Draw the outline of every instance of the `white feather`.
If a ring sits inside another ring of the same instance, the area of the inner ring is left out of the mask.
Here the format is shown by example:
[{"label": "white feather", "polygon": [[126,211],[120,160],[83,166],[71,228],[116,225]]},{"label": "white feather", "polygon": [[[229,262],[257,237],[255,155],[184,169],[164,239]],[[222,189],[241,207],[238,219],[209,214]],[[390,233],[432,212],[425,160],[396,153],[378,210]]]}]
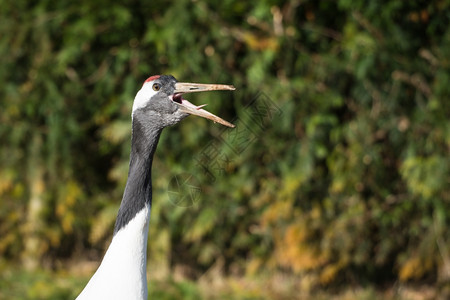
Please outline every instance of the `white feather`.
[{"label": "white feather", "polygon": [[85,288],[77,298],[78,300],[91,299],[107,299],[111,300],[116,299],[125,299],[142,300],[147,299],[148,290],[147,289],[146,266],[147,239],[150,213],[150,208],[147,204],[133,219],[114,236],[100,266]]},{"label": "white feather", "polygon": [[138,109],[144,107],[147,103],[158,91],[154,91],[152,87],[153,83],[153,81],[149,82],[145,82],[141,89],[137,93],[133,103],[132,111],[132,115]]}]

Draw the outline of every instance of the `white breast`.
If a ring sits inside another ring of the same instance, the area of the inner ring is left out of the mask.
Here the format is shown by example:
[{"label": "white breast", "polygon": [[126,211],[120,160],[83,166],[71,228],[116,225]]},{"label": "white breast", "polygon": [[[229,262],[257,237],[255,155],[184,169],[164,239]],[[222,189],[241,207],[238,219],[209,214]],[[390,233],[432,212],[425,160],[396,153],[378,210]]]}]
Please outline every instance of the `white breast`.
[{"label": "white breast", "polygon": [[150,208],[147,204],[128,224],[115,234],[100,266],[85,288],[77,298],[78,300],[91,299],[147,299],[146,259],[148,231],[150,212]]}]

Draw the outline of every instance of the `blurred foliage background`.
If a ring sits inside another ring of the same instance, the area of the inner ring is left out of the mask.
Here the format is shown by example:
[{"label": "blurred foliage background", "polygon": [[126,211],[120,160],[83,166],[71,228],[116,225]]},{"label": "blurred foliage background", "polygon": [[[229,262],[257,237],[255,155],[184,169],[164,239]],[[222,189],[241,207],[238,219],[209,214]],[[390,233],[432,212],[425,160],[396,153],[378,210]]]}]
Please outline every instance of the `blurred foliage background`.
[{"label": "blurred foliage background", "polygon": [[[405,298],[403,286],[420,286],[416,300],[450,295],[450,0],[421,1],[310,1],[306,0],[245,2],[234,0],[212,1],[189,0],[171,1],[14,1],[0,1],[0,289],[0,299],[74,298],[93,273],[109,243],[127,175],[130,141],[130,115],[133,98],[144,80],[151,74],[171,74],[181,81],[234,84],[238,89],[233,93],[224,92],[189,96],[194,103],[207,103],[210,111],[236,123],[234,131],[193,116],[163,133],[153,166],[154,203],[149,234],[149,258],[150,298],[167,299],[229,298],[238,299],[285,299],[342,295],[346,299]],[[170,185],[174,176],[181,176],[199,191],[187,202],[177,202],[176,187]]]}]

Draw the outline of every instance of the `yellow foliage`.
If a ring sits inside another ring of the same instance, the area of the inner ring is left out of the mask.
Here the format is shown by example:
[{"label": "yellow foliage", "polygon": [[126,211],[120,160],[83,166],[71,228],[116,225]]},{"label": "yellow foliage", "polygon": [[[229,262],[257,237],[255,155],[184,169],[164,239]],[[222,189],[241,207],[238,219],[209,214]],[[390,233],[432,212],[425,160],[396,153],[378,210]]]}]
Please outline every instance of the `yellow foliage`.
[{"label": "yellow foliage", "polygon": [[415,256],[413,256],[409,258],[401,265],[399,272],[399,277],[401,281],[406,281],[410,279],[417,279],[424,275],[425,273],[426,272],[432,268],[432,262],[430,259],[426,260],[420,259],[422,258]]},{"label": "yellow foliage", "polygon": [[2,238],[0,240],[0,253],[4,253],[4,252],[9,245],[13,244],[13,243],[16,238],[15,234],[11,232],[7,233],[5,234],[7,235],[2,236]]},{"label": "yellow foliage", "polygon": [[111,233],[111,226],[115,220],[117,213],[117,207],[112,205],[106,207],[101,211],[97,215],[93,222],[89,238],[89,241],[94,244],[98,243],[106,234]]},{"label": "yellow foliage", "polygon": [[60,200],[56,207],[56,215],[60,217],[62,225],[61,225],[64,233],[71,233],[73,230],[73,224],[76,218],[72,211],[73,207],[81,195],[82,191],[76,182],[70,180],[63,188]]},{"label": "yellow foliage", "polygon": [[76,201],[81,194],[81,190],[75,182],[71,181],[64,186],[60,200],[56,208],[56,214],[59,216],[63,216],[76,202]]},{"label": "yellow foliage", "polygon": [[320,207],[318,206],[320,205],[314,205],[310,213],[310,216],[312,220],[319,220],[322,216],[322,211]]},{"label": "yellow foliage", "polygon": [[261,221],[263,225],[269,224],[272,223],[276,223],[276,221],[283,218],[288,215],[292,208],[290,203],[286,201],[277,201],[268,207],[262,216]]},{"label": "yellow foliage", "polygon": [[258,258],[255,258],[249,261],[246,265],[247,274],[253,275],[257,274],[257,273],[260,269],[263,264],[263,262],[262,260]]},{"label": "yellow foliage", "polygon": [[441,180],[438,178],[443,178],[448,170],[446,162],[447,162],[447,158],[435,156],[428,157],[430,158],[418,157],[409,157],[403,161],[400,170],[402,176],[411,192],[426,199],[430,199],[436,191],[440,190]]},{"label": "yellow foliage", "polygon": [[339,177],[332,182],[330,189],[332,193],[336,193],[337,194],[343,192],[345,187],[345,181]]},{"label": "yellow foliage", "polygon": [[281,265],[292,268],[294,272],[299,272],[316,268],[322,265],[325,261],[325,257],[319,253],[316,249],[307,243],[308,233],[307,228],[303,223],[298,223],[288,227],[283,238],[280,239],[278,243],[276,252],[278,261]]},{"label": "yellow foliage", "polygon": [[[56,247],[60,245],[61,241],[61,233],[59,229],[54,227],[53,227],[46,229],[46,236],[48,239],[50,244],[54,247]],[[48,248],[48,244],[46,243],[42,243],[43,247],[46,249]],[[39,253],[43,253],[45,252],[41,252]]]},{"label": "yellow foliage", "polygon": [[319,279],[321,284],[327,284],[331,282],[335,279],[338,272],[341,268],[340,264],[332,264],[327,266],[326,266],[322,272],[320,273],[320,277]]},{"label": "yellow foliage", "polygon": [[117,121],[109,123],[105,126],[101,133],[103,138],[115,144],[118,144],[127,140],[130,136],[130,126],[128,121]]},{"label": "yellow foliage", "polygon": [[2,180],[0,182],[0,195],[4,194],[5,192],[11,188],[12,184],[12,180],[11,180],[7,178],[2,178]]},{"label": "yellow foliage", "polygon": [[294,196],[295,196],[296,192],[303,182],[302,177],[303,176],[298,176],[298,174],[293,174],[286,178],[285,179],[284,184],[282,188],[280,193],[280,197],[283,199],[290,199]]},{"label": "yellow foliage", "polygon": [[247,33],[243,35],[245,43],[252,49],[254,50],[261,51],[270,50],[275,51],[277,50],[279,46],[277,38],[273,37],[263,37],[257,36],[251,33]]},{"label": "yellow foliage", "polygon": [[77,183],[73,181],[70,181],[67,186],[67,193],[66,202],[68,206],[73,206],[76,202],[77,198],[81,195],[81,190]]},{"label": "yellow foliage", "polygon": [[62,224],[63,232],[66,233],[71,233],[73,230],[73,226],[72,226],[75,220],[75,215],[71,212],[67,212],[62,219]]},{"label": "yellow foliage", "polygon": [[200,240],[204,235],[212,230],[216,224],[217,219],[217,215],[214,210],[210,209],[204,209],[200,215],[196,219],[194,224],[187,231],[184,238],[188,241],[195,242]]},{"label": "yellow foliage", "polygon": [[239,40],[243,42],[250,48],[257,51],[277,51],[279,47],[279,42],[277,38],[273,36],[264,36],[254,33],[250,31],[246,31],[238,29],[235,29],[231,31],[235,37]]},{"label": "yellow foliage", "polygon": [[280,220],[285,219],[291,219],[293,211],[293,205],[296,195],[297,190],[301,186],[302,182],[301,176],[297,176],[297,174],[295,174],[285,178],[284,183],[278,194],[278,198],[277,201],[270,205],[263,214],[260,222],[264,225],[276,223]]},{"label": "yellow foliage", "polygon": [[285,239],[288,244],[292,244],[299,243],[303,242],[306,239],[307,235],[306,229],[304,225],[302,224],[296,224],[289,226],[287,230],[286,231]]},{"label": "yellow foliage", "polygon": [[25,192],[25,185],[24,187],[23,183],[18,183],[16,184],[15,184],[13,189],[12,194],[13,197],[18,198],[22,197]]}]

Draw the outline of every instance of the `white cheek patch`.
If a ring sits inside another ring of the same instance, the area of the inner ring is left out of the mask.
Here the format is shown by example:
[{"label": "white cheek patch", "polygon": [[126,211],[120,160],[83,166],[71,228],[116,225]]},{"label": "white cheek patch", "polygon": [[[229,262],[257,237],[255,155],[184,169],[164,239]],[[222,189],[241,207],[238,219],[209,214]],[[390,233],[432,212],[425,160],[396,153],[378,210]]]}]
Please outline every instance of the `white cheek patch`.
[{"label": "white cheek patch", "polygon": [[138,109],[146,106],[146,105],[154,95],[158,93],[158,92],[153,90],[152,88],[152,84],[146,83],[145,83],[141,89],[138,92],[134,100],[132,110],[132,115]]}]

